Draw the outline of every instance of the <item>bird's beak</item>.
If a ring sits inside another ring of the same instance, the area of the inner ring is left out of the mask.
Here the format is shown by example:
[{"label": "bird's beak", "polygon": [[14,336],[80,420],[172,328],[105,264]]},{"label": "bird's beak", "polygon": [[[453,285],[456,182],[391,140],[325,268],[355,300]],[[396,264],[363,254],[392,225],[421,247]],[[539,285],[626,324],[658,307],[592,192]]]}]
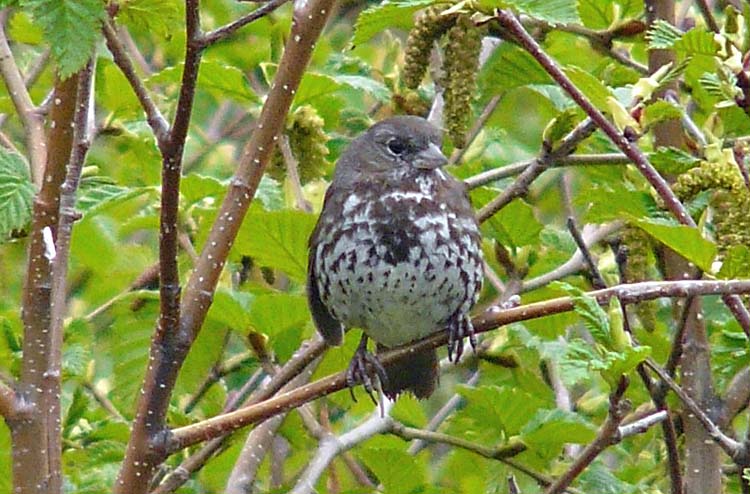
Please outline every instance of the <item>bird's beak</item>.
[{"label": "bird's beak", "polygon": [[428,170],[440,168],[449,162],[438,146],[433,143],[430,143],[428,148],[418,153],[415,158],[414,164],[415,168]]}]

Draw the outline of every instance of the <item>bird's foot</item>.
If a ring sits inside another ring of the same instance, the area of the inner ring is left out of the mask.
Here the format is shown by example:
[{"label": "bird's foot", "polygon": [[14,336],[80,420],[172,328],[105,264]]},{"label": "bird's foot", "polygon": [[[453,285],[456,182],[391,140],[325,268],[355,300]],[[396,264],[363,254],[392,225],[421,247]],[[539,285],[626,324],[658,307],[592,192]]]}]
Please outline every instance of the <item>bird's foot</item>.
[{"label": "bird's foot", "polygon": [[447,328],[448,334],[448,354],[450,362],[458,362],[463,354],[464,348],[464,338],[468,337],[472,350],[476,351],[476,347],[477,343],[472,323],[469,315],[454,318]]},{"label": "bird's foot", "polygon": [[367,336],[363,334],[362,338],[346,372],[346,381],[350,391],[353,401],[357,401],[352,388],[361,382],[371,400],[377,405],[377,401],[373,393],[375,389],[374,384],[381,385],[388,382],[388,378],[384,368],[376,356],[367,350]]}]

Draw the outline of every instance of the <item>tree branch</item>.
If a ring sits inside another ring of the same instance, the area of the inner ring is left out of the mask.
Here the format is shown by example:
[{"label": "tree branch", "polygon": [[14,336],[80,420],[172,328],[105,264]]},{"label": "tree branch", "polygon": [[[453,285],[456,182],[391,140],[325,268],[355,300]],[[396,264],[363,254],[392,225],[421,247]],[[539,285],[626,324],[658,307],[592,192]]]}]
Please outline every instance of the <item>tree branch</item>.
[{"label": "tree branch", "polygon": [[618,433],[626,408],[621,400],[628,385],[627,377],[622,376],[617,388],[610,397],[610,403],[609,414],[593,442],[586,446],[581,453],[571,465],[547,490],[544,494],[557,494],[562,493],[583,470],[607,447],[618,442],[621,438]]},{"label": "tree branch", "polygon": [[30,163],[32,180],[35,185],[41,186],[47,157],[47,150],[44,144],[45,140],[44,122],[34,105],[27,90],[26,85],[16,63],[8,42],[4,27],[8,16],[8,9],[2,9],[0,13],[0,73],[7,88],[10,97],[22,123],[25,131],[25,140]]},{"label": "tree branch", "polygon": [[245,15],[225,26],[209,32],[204,35],[200,41],[201,46],[205,47],[224,40],[231,36],[239,29],[269,14],[290,0],[271,0],[253,11]]},{"label": "tree branch", "polygon": [[167,143],[169,136],[169,125],[154,102],[143,82],[137,74],[132,62],[119,38],[117,33],[110,21],[103,22],[103,31],[107,46],[113,57],[113,61],[118,66],[129,83],[141,105],[146,115],[146,119],[154,134],[159,148],[163,148]]},{"label": "tree branch", "polygon": [[[346,372],[340,372],[301,387],[239,410],[213,417],[209,419],[173,430],[168,447],[168,452],[174,452],[186,447],[218,436],[257,422],[315,399],[346,388]],[[680,297],[726,293],[750,293],[750,281],[706,281],[688,280],[667,282],[648,282],[620,285],[608,289],[589,292],[588,296],[595,297],[600,304],[605,304],[613,296],[628,304],[661,297]],[[477,335],[511,323],[538,318],[573,310],[573,300],[567,296],[502,310],[493,306],[472,320]],[[385,365],[408,358],[414,353],[443,346],[447,343],[447,334],[440,332],[416,342],[379,354],[379,360]]]},{"label": "tree branch", "polygon": [[743,463],[747,465],[748,455],[748,451],[746,446],[724,434],[719,428],[690,396],[657,364],[648,358],[644,363],[657,374],[662,381],[666,383],[669,387],[680,399],[688,409],[703,426],[708,434],[725,452],[729,456],[739,464]]}]

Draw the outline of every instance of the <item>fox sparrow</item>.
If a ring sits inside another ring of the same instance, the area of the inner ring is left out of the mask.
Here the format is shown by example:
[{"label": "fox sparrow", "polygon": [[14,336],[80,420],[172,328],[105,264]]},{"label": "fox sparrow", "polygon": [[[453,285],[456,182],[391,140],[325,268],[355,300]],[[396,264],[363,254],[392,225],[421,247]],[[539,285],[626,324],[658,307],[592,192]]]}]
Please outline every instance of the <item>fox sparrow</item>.
[{"label": "fox sparrow", "polygon": [[339,159],[319,220],[309,242],[308,301],[316,327],[328,344],[341,345],[345,328],[360,327],[364,334],[348,372],[349,385],[360,379],[370,387],[366,366],[369,361],[379,375],[384,392],[391,397],[408,390],[421,399],[433,393],[437,380],[437,356],[434,350],[414,354],[402,363],[383,368],[366,349],[367,337],[375,341],[379,350],[411,342],[442,329],[449,331],[449,355],[459,357],[465,336],[473,342],[473,330],[468,313],[478,297],[483,277],[483,269],[478,228],[464,185],[440,169],[448,162],[440,149],[441,138],[439,130],[422,118],[403,116],[380,121],[351,143]]}]

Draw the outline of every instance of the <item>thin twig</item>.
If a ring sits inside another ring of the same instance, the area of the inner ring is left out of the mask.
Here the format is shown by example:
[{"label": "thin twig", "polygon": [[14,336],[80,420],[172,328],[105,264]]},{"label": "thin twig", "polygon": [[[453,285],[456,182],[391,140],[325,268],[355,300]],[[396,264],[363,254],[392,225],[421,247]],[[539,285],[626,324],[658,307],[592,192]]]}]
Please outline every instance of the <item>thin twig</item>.
[{"label": "thin twig", "polygon": [[623,376],[618,384],[617,388],[610,396],[610,403],[609,414],[593,442],[587,445],[566,471],[546,490],[544,494],[557,494],[562,493],[583,470],[607,447],[619,441],[618,433],[620,424],[624,416],[625,410],[622,398],[628,385],[627,379]]},{"label": "thin twig", "polygon": [[290,0],[270,0],[268,3],[245,15],[227,25],[205,34],[200,41],[201,45],[205,47],[225,39],[234,34],[237,30],[246,25],[269,14]]},{"label": "thin twig", "polygon": [[587,267],[589,269],[592,285],[596,289],[602,289],[607,287],[607,285],[603,278],[593,257],[580,231],[577,226],[573,217],[568,217],[567,222],[567,227],[577,246]]},{"label": "thin twig", "polygon": [[[606,153],[602,154],[586,154],[566,156],[558,159],[550,164],[550,168],[554,168],[570,166],[611,165],[622,165],[629,164],[630,160],[626,156],[621,153]],[[536,160],[525,160],[489,170],[468,178],[464,180],[468,188],[471,189],[499,180],[511,177],[517,175],[533,164]]]},{"label": "thin twig", "polygon": [[465,143],[463,147],[455,149],[449,158],[448,165],[454,165],[459,163],[472,143],[484,127],[484,126],[491,116],[499,103],[501,99],[501,95],[497,95],[492,97],[474,123],[472,127],[467,134],[465,138]]},{"label": "thin twig", "polygon": [[169,126],[166,120],[154,102],[143,82],[137,74],[128,54],[121,42],[115,29],[109,21],[103,22],[103,31],[106,41],[107,46],[111,53],[115,63],[120,69],[132,88],[146,115],[147,121],[152,130],[160,148],[166,145],[169,134]]},{"label": "thin twig", "polygon": [[646,359],[645,364],[658,375],[661,380],[675,393],[689,410],[703,426],[710,437],[732,458],[738,463],[742,460],[747,461],[748,453],[746,446],[724,434],[719,428],[706,414],[694,400],[657,364],[652,359]]},{"label": "thin twig", "polygon": [[[554,60],[547,55],[523,27],[513,13],[508,10],[498,10],[496,18],[540,64],[565,92],[585,111],[587,115],[628,158],[655,190],[664,205],[677,219],[681,224],[695,228],[696,224],[687,210],[674,193],[667,182],[650,163],[644,153],[621,132],[617,129],[570,80],[559,67]],[[750,314],[738,298],[731,296],[724,301],[748,335],[750,335]]]},{"label": "thin twig", "polygon": [[[460,394],[456,393],[435,413],[424,429],[428,431],[436,431],[443,422],[457,409],[463,404],[465,400]],[[412,442],[407,451],[410,455],[415,455],[427,446],[427,442],[421,439],[417,439]],[[477,369],[466,382],[465,385],[472,387],[476,385],[480,377],[480,373]]]},{"label": "thin twig", "polygon": [[533,161],[531,165],[524,169],[513,184],[477,212],[477,219],[480,223],[487,220],[516,198],[526,194],[531,183],[550,166],[559,159],[572,153],[577,145],[592,134],[596,127],[591,119],[586,119],[574,128],[568,135],[563,138],[555,149],[545,153],[540,157]]},{"label": "thin twig", "polygon": [[719,33],[720,29],[708,3],[706,0],[695,0],[695,3],[700,11],[709,29],[715,33]]}]

